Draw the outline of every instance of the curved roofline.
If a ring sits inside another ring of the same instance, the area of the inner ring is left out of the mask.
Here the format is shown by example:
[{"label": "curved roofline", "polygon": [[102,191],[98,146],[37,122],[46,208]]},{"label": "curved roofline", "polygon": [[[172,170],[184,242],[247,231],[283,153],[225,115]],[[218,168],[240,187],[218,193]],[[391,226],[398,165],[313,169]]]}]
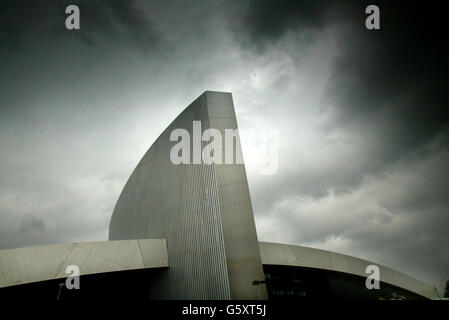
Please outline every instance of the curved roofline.
[{"label": "curved roofline", "polygon": [[[68,277],[65,271],[66,266],[73,264],[80,267],[80,275],[94,274],[108,272],[140,269],[169,267],[166,239],[140,239],[134,240],[83,242],[0,250],[0,288],[16,285]],[[379,267],[380,273],[380,281],[401,288],[430,299],[441,298],[435,287],[420,280],[380,264],[355,257],[326,250],[296,245],[268,242],[259,242],[262,264],[267,265],[293,266],[326,270],[366,277],[365,269],[369,265],[375,265]]]},{"label": "curved roofline", "polygon": [[55,279],[65,278],[71,275],[65,273],[67,265],[75,265],[79,267],[80,276],[84,275],[120,271],[154,268],[164,268],[169,266],[166,239],[140,239],[136,240],[104,241],[71,243],[0,250],[0,288]]},{"label": "curved roofline", "polygon": [[365,271],[367,266],[372,265],[379,267],[380,275],[380,281],[386,283],[402,288],[430,299],[435,298],[439,298],[439,294],[435,287],[420,280],[393,269],[374,262],[335,252],[296,245],[267,242],[259,242],[260,250],[263,264],[268,265],[278,265],[304,267],[327,270],[345,273],[365,277],[369,276]]}]

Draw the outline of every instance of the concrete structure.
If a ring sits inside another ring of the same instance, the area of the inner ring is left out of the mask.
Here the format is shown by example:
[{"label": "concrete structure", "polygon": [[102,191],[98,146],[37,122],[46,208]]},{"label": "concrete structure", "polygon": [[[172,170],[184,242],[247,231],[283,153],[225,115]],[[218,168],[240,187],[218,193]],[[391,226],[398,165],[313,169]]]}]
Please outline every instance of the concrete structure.
[{"label": "concrete structure", "polygon": [[[231,94],[207,91],[187,107],[164,131],[153,144],[132,173],[117,202],[110,223],[110,241],[23,248],[0,251],[0,292],[0,296],[20,296],[27,291],[44,296],[61,296],[60,279],[66,277],[65,269],[67,265],[78,265],[87,289],[77,291],[93,297],[115,295],[145,299],[253,299],[280,298],[321,300],[325,299],[438,298],[438,292],[431,286],[394,270],[379,265],[382,291],[367,290],[365,286],[366,266],[375,263],[327,251],[297,246],[258,242],[245,168],[243,164],[213,164],[195,163],[196,154],[190,153],[190,164],[173,164],[170,160],[170,150],[178,142],[170,141],[171,131],[183,128],[192,136],[196,135],[193,121],[200,121],[202,130],[213,128],[224,134],[225,129],[237,129],[237,123]],[[231,149],[222,149],[223,158],[229,150],[235,155],[241,152],[239,144],[234,143]],[[193,148],[201,149],[209,142],[199,141]],[[63,296],[71,297],[67,291]]]}]

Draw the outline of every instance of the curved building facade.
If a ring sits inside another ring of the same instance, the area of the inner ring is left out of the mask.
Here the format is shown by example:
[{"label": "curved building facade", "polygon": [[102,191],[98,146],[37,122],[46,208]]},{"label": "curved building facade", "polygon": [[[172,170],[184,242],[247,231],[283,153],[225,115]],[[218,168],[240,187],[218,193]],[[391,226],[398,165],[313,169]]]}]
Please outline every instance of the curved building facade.
[{"label": "curved building facade", "polygon": [[[50,299],[151,299],[241,299],[336,300],[421,299],[439,299],[438,292],[433,286],[389,268],[368,261],[328,251],[292,245],[258,242],[248,184],[244,164],[238,161],[241,151],[237,135],[230,135],[234,142],[219,149],[210,147],[217,137],[214,133],[226,137],[226,129],[236,134],[237,124],[231,93],[207,91],[187,107],[156,140],[135,168],[120,195],[110,221],[108,242],[74,243],[47,246],[0,250],[0,298],[4,300],[29,298]],[[64,283],[67,273],[67,266],[78,266],[82,285],[80,290],[65,290]],[[367,279],[366,268],[374,264],[379,268],[380,289],[368,289],[365,284]],[[181,164],[171,157],[173,151],[183,153]],[[188,139],[188,149],[175,149],[183,139]],[[215,161],[209,162],[202,156],[211,152],[213,148]]]},{"label": "curved building facade", "polygon": [[[218,129],[224,138],[226,129],[237,130],[237,124],[232,97],[229,93],[207,91],[187,107],[168,127],[153,144],[132,173],[117,202],[110,223],[109,240],[157,238],[166,238],[171,271],[166,274],[154,291],[157,298],[187,299],[251,299],[266,298],[266,291],[252,285],[253,281],[263,280],[263,271],[245,168],[243,164],[224,164],[225,160],[220,163],[205,164],[201,158],[201,151],[208,145],[208,141],[201,141],[202,132],[208,129]],[[172,132],[179,129],[186,130],[191,138],[189,163],[173,164],[170,158],[171,150],[177,142],[170,139]],[[241,152],[238,135],[230,149],[221,148],[223,158],[230,153],[236,158]]]},{"label": "curved building facade", "polygon": [[[157,297],[158,283],[171,272],[167,251],[166,241],[162,239],[143,239],[139,240],[127,240],[62,244],[56,245],[0,250],[0,297],[1,301],[30,299],[49,300],[104,299],[117,300],[146,300]],[[266,287],[269,300],[314,301],[347,300],[418,300],[439,298],[437,290],[431,285],[387,267],[365,260],[329,251],[300,246],[275,243],[259,242],[265,279],[258,287],[261,291]],[[80,290],[67,290],[63,284],[68,276],[67,267],[76,265],[80,270]],[[374,264],[379,268],[380,282],[379,289],[368,290],[365,285],[367,267]]]},{"label": "curved building facade", "polygon": [[[410,300],[439,298],[436,288],[424,282],[377,263],[330,251],[301,246],[264,242],[260,242],[260,250],[265,273],[267,287],[270,299],[315,300],[380,300],[399,299]],[[367,267],[374,265],[379,268],[380,289],[367,289],[365,282],[368,275],[366,271]]]}]

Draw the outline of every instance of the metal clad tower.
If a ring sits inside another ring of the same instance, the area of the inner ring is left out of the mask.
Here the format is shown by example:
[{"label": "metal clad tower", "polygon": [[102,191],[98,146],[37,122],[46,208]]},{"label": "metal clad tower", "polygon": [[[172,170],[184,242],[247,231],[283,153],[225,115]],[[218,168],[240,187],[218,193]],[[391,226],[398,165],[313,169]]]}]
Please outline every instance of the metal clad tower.
[{"label": "metal clad tower", "polygon": [[[237,129],[237,125],[231,93],[214,92],[206,91],[183,111],[156,140],[133,171],[116,204],[110,223],[109,240],[161,238],[167,239],[168,252],[170,267],[162,276],[159,283],[153,285],[152,298],[189,299],[266,299],[267,294],[264,286],[259,287],[251,285],[254,280],[263,280],[263,271],[247,179],[244,164],[192,164],[194,155],[190,153],[191,163],[174,165],[170,160],[170,150],[176,142],[170,141],[170,135],[173,130],[181,128],[189,132],[192,146],[194,121],[201,121],[201,131],[211,128],[220,130],[224,139],[224,129]],[[241,153],[239,144],[233,143],[232,150],[225,150],[223,138],[223,161],[226,152]],[[201,149],[210,142],[201,142]]]}]

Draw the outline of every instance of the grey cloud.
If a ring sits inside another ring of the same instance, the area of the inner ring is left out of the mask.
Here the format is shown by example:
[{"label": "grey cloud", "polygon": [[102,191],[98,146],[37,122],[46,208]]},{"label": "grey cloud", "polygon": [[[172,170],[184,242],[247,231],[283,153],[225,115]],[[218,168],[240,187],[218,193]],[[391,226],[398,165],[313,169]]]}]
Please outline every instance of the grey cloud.
[{"label": "grey cloud", "polygon": [[[47,1],[8,1],[2,3],[2,11],[0,11],[0,46],[4,48],[19,48],[32,51],[40,48],[44,50],[48,45],[64,46],[64,42],[81,42],[86,44],[103,46],[116,45],[129,45],[145,50],[155,47],[159,40],[159,35],[154,25],[141,11],[137,1],[118,0],[114,1],[105,0],[93,1],[70,1],[66,0],[60,1],[53,0]],[[68,31],[65,26],[65,21],[68,15],[64,9],[71,4],[77,5],[80,9],[81,30]]]},{"label": "grey cloud", "polygon": [[354,255],[390,266],[417,276],[432,283],[440,284],[441,277],[445,275],[449,261],[447,225],[449,225],[449,205],[446,193],[448,183],[434,177],[441,174],[441,165],[449,160],[449,151],[441,151],[418,159],[410,159],[408,164],[401,163],[400,168],[388,167],[386,175],[366,176],[359,188],[342,195],[331,194],[318,200],[300,196],[288,197],[275,203],[270,209],[270,215],[259,217],[260,236],[264,241],[268,235],[265,230],[283,230],[277,236],[277,240],[292,243],[301,243],[307,245]]},{"label": "grey cloud", "polygon": [[302,34],[315,34],[315,32],[324,28],[328,25],[328,19],[332,19],[341,14],[342,9],[348,7],[343,5],[335,6],[335,1],[283,1],[281,2],[268,0],[262,1],[250,0],[240,7],[240,13],[233,22],[232,29],[234,31],[236,39],[244,46],[262,52],[273,43],[275,43],[289,31],[298,31]]},{"label": "grey cloud", "polygon": [[[252,177],[252,194],[261,239],[307,244],[347,253],[383,263],[418,276],[433,283],[441,283],[441,277],[447,273],[449,253],[447,249],[449,205],[447,180],[442,173],[449,172],[448,149],[449,129],[448,93],[446,81],[448,52],[443,40],[447,29],[443,10],[434,2],[428,3],[388,1],[360,2],[337,2],[303,1],[284,3],[249,1],[234,30],[235,36],[242,48],[263,56],[274,50],[283,51],[295,59],[295,72],[303,71],[297,52],[313,46],[329,33],[334,36],[335,54],[331,62],[329,76],[321,100],[321,113],[328,119],[320,125],[317,133],[323,136],[312,138],[318,145],[309,145],[308,153],[315,155],[316,162],[303,161],[300,151],[302,146],[294,143],[282,153],[292,165],[284,166],[277,175],[260,179]],[[364,9],[369,4],[377,4],[381,11],[381,30],[369,31],[364,28]],[[291,47],[285,47],[285,41],[294,41]],[[291,138],[301,131],[290,130]],[[316,147],[325,145],[324,152]]]},{"label": "grey cloud", "polygon": [[[344,172],[312,171],[290,173],[282,181],[291,181],[296,187],[290,190],[303,192],[319,197],[327,194],[332,187],[337,192],[358,188],[364,174],[379,172],[387,165],[400,161],[404,155],[421,149],[438,136],[447,136],[442,141],[447,141],[449,122],[448,98],[446,81],[448,53],[439,34],[445,27],[442,12],[429,5],[424,7],[419,3],[408,2],[405,11],[404,4],[394,1],[375,1],[381,11],[381,30],[369,31],[365,29],[364,24],[366,2],[326,1],[296,1],[286,4],[269,1],[249,1],[245,13],[240,18],[238,31],[245,36],[235,35],[248,41],[256,48],[278,45],[279,41],[289,32],[295,34],[297,48],[308,46],[309,42],[304,42],[301,33],[309,33],[317,42],[325,30],[330,30],[336,38],[336,55],[333,59],[330,76],[321,103],[332,116],[321,128],[327,135],[341,130],[361,140],[364,150],[362,157],[341,168]],[[288,187],[281,189],[288,192]]]},{"label": "grey cloud", "polygon": [[[241,30],[257,47],[262,43],[276,42],[289,31],[298,33],[307,32],[307,27],[316,30],[333,29],[337,38],[337,55],[333,62],[333,68],[323,103],[336,110],[336,118],[332,119],[327,128],[331,130],[345,125],[349,126],[363,118],[363,126],[374,126],[380,133],[389,137],[382,137],[383,161],[389,162],[397,160],[399,155],[432,139],[449,125],[448,94],[446,82],[448,50],[440,36],[445,29],[443,11],[414,2],[404,4],[397,1],[374,1],[381,9],[381,30],[367,31],[364,26],[366,2],[342,2],[296,1],[286,4],[274,2],[261,3],[257,1],[250,1],[241,23]],[[319,37],[320,33],[315,33],[314,37]]]},{"label": "grey cloud", "polygon": [[27,215],[22,218],[20,232],[25,232],[23,233],[32,232],[42,232],[46,231],[45,223],[41,218],[37,217],[34,215]]}]

